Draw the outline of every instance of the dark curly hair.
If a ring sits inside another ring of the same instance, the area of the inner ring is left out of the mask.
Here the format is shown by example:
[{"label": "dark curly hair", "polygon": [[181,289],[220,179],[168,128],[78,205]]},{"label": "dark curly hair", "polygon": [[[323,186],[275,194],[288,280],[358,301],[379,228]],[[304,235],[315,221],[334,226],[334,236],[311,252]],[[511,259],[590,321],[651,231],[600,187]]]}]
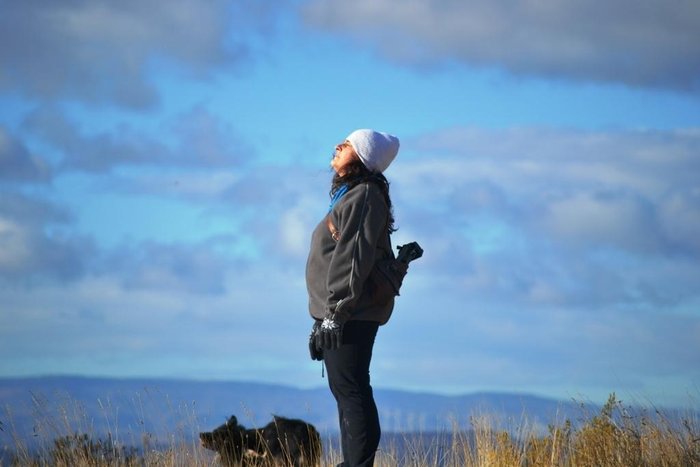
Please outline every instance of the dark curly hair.
[{"label": "dark curly hair", "polygon": [[351,189],[360,183],[369,182],[375,183],[380,188],[389,209],[389,218],[388,227],[389,233],[394,233],[397,229],[394,224],[395,220],[393,214],[393,210],[389,192],[389,187],[390,183],[382,173],[369,171],[359,158],[350,162],[344,168],[344,174],[341,176],[336,173],[333,177],[329,194],[331,198],[341,186],[346,185]]}]

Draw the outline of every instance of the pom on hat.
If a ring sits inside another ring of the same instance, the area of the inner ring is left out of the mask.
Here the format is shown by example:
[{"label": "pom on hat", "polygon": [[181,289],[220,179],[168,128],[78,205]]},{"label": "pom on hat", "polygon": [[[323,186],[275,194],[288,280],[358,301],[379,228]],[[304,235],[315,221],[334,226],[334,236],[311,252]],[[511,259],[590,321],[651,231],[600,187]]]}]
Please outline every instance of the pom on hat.
[{"label": "pom on hat", "polygon": [[368,129],[360,129],[351,133],[346,139],[351,145],[363,163],[370,171],[377,172],[384,172],[395,158],[398,152],[400,143],[397,137],[389,134]]}]

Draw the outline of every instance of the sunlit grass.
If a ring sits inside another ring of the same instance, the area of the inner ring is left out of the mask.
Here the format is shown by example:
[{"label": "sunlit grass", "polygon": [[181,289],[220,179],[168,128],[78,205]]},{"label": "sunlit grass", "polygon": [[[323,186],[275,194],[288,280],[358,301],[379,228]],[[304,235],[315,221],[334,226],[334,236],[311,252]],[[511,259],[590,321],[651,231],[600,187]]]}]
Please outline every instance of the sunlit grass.
[{"label": "sunlit grass", "polygon": [[[529,423],[526,417],[506,429],[488,414],[471,417],[471,430],[454,429],[431,434],[411,433],[385,436],[375,463],[378,467],[409,466],[659,466],[700,466],[700,428],[696,412],[685,415],[668,414],[653,408],[633,410],[623,405],[613,394],[598,413],[588,414],[582,405],[580,417],[576,420],[565,420],[551,424],[544,433]],[[197,440],[197,435],[202,429],[191,407],[172,407],[173,414],[150,413],[138,397],[135,401],[140,420],[137,426],[119,427],[119,410],[108,403],[100,403],[108,433],[100,435],[95,432],[95,423],[80,405],[68,399],[62,401],[58,409],[50,409],[46,401],[34,396],[34,429],[31,440],[24,439],[14,432],[11,409],[5,408],[0,429],[13,436],[14,445],[0,452],[0,465],[43,466],[201,466],[219,465],[214,453],[203,449]],[[326,435],[322,465],[332,466],[342,461],[337,439]],[[178,419],[167,433],[156,436],[146,428],[152,425],[148,417],[163,417],[167,420]]]}]

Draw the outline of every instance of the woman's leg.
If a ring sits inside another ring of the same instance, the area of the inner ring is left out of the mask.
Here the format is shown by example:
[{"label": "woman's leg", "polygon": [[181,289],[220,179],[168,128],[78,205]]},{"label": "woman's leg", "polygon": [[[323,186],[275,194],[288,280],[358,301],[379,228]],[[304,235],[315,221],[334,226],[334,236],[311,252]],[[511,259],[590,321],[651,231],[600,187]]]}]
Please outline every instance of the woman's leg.
[{"label": "woman's leg", "polygon": [[345,467],[372,466],[381,435],[377,409],[374,401],[369,372],[372,351],[379,323],[367,321],[350,321],[344,326],[343,343],[338,350],[324,350],[324,358],[328,376],[329,385],[338,405],[342,448]]}]

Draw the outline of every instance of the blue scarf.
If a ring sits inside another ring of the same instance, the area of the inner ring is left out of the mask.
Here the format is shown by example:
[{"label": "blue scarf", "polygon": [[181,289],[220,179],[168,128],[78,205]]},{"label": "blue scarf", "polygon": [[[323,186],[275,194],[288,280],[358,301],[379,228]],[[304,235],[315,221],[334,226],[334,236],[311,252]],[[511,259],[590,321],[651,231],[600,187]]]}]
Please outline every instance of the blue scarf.
[{"label": "blue scarf", "polygon": [[343,185],[334,193],[329,206],[328,213],[332,210],[334,206],[340,199],[348,190],[348,185]]}]

